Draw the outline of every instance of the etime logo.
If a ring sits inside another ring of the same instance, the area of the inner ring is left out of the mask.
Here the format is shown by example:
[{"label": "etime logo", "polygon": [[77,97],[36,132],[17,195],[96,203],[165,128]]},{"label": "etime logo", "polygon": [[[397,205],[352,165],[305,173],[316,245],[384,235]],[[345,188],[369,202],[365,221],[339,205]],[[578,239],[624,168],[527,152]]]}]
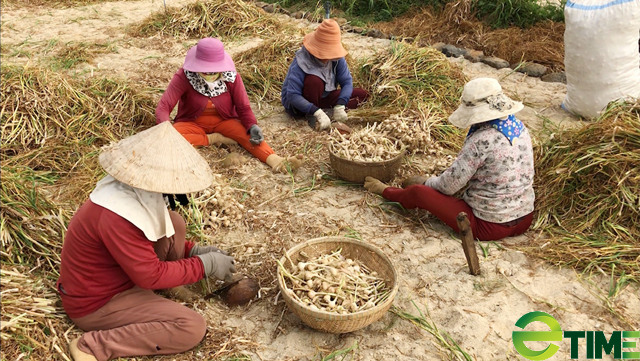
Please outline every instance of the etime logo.
[{"label": "etime logo", "polygon": [[571,359],[577,359],[580,354],[580,339],[585,339],[586,359],[602,359],[603,354],[612,354],[615,359],[640,359],[640,352],[634,351],[623,351],[624,348],[637,348],[637,342],[631,341],[624,341],[625,338],[640,338],[640,331],[614,331],[608,340],[603,331],[562,331],[560,325],[554,317],[544,312],[536,311],[525,314],[514,325],[524,330],[530,323],[538,321],[547,325],[551,331],[513,331],[512,340],[516,351],[529,360],[545,360],[553,356],[560,349],[556,344],[550,343],[545,349],[538,351],[529,349],[523,342],[530,341],[556,342],[568,338],[571,343]]}]

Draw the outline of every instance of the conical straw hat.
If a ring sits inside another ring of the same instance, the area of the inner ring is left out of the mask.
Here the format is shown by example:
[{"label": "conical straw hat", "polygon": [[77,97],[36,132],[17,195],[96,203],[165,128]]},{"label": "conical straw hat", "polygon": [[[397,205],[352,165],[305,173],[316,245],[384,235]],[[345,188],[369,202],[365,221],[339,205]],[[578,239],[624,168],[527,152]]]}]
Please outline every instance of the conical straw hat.
[{"label": "conical straw hat", "polygon": [[135,188],[153,192],[169,194],[183,194],[203,190],[211,185],[213,179],[211,170],[207,162],[181,134],[176,131],[170,122],[164,122],[160,124],[103,148],[98,160],[105,171],[119,181]]}]

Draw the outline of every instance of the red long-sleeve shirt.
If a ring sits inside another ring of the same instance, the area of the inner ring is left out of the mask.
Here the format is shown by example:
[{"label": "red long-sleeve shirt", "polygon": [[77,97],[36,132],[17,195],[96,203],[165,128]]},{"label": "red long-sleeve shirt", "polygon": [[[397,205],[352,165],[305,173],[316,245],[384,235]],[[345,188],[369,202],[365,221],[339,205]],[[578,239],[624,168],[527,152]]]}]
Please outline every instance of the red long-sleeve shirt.
[{"label": "red long-sleeve shirt", "polygon": [[179,101],[177,114],[174,120],[175,122],[184,121],[192,121],[199,117],[205,109],[208,101],[211,100],[219,114],[223,119],[238,118],[247,130],[253,125],[258,123],[251,108],[249,99],[240,74],[238,73],[234,82],[226,82],[227,92],[215,97],[210,98],[197,92],[192,86],[184,73],[183,68],[180,68],[174,75],[169,85],[160,100],[155,112],[156,120],[158,124],[165,121],[170,121],[170,113]]},{"label": "red long-sleeve shirt", "polygon": [[[60,277],[58,281],[58,290],[62,286],[64,293],[60,292],[64,309],[70,318],[78,318],[92,313],[104,305],[115,295],[136,286],[146,289],[164,289],[192,283],[202,279],[204,275],[204,266],[198,257],[192,257],[174,261],[160,261],[154,250],[153,243],[146,238],[143,232],[124,218],[105,208],[87,200],[76,213],[70,222],[63,246],[61,257]],[[194,244],[186,241],[185,249],[186,258]]]}]

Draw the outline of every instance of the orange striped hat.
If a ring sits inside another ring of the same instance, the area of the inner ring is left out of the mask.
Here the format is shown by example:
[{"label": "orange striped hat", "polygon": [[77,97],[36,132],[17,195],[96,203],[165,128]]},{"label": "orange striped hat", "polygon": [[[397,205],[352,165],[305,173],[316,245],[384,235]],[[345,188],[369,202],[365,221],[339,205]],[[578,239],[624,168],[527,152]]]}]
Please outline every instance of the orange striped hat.
[{"label": "orange striped hat", "polygon": [[316,30],[308,34],[304,37],[303,44],[309,53],[311,53],[316,58],[325,60],[342,58],[346,56],[347,52],[342,45],[341,40],[341,33],[340,28],[336,21],[331,19],[325,19],[318,27]]}]

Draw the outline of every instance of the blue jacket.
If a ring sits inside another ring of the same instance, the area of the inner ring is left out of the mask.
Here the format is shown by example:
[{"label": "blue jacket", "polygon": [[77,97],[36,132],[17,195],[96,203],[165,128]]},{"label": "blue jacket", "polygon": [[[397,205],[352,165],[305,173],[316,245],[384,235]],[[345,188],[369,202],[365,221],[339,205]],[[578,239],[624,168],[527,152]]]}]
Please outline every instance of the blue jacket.
[{"label": "blue jacket", "polygon": [[[296,59],[294,58],[283,83],[281,94],[281,101],[286,111],[290,114],[295,114],[294,109],[299,113],[310,114],[315,113],[319,108],[305,99],[302,95],[304,80],[306,75],[303,70],[299,67]],[[352,77],[349,70],[345,58],[341,58],[336,61],[332,61],[336,81],[340,88],[340,95],[337,104],[346,105],[351,97],[353,89]]]}]

